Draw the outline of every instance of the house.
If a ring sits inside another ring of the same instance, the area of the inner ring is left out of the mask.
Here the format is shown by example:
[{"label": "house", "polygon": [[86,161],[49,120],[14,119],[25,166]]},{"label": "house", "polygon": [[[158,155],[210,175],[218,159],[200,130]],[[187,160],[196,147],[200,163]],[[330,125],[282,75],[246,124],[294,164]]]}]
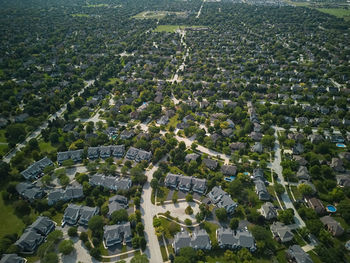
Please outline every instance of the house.
[{"label": "house", "polygon": [[137,162],[141,162],[143,160],[150,161],[152,157],[152,153],[139,149],[132,147],[130,147],[126,154],[126,158],[130,160],[133,160]]},{"label": "house", "polygon": [[57,189],[50,191],[48,194],[48,204],[49,206],[53,205],[58,202],[62,200],[65,200],[65,191],[61,189]]},{"label": "house", "polygon": [[213,204],[220,208],[225,208],[228,213],[233,213],[238,205],[237,204],[237,203],[233,201],[230,195],[224,191],[219,187],[215,186],[208,194],[208,197]]},{"label": "house", "polygon": [[15,122],[18,123],[22,123],[28,119],[29,118],[29,114],[27,113],[22,113],[22,114],[15,116]]},{"label": "house", "polygon": [[99,209],[98,207],[94,207],[82,206],[80,209],[79,216],[80,214],[79,222],[78,220],[79,225],[87,226],[89,221],[93,216],[98,215],[99,211]]},{"label": "house", "polygon": [[341,159],[337,158],[332,158],[332,162],[331,162],[330,166],[334,171],[339,172],[345,172],[345,169],[343,165],[343,161]]},{"label": "house", "polygon": [[306,199],[306,201],[309,207],[313,209],[316,213],[320,215],[325,214],[326,211],[324,206],[322,202],[318,199],[314,197]]},{"label": "house", "polygon": [[201,155],[194,153],[190,153],[192,154],[187,154],[185,158],[185,161],[188,162],[193,161],[197,161],[197,160],[200,156]]},{"label": "house", "polygon": [[84,197],[83,188],[80,184],[79,186],[68,186],[65,190],[61,189],[57,189],[53,190],[48,193],[48,205],[53,205],[58,202],[61,201],[65,201],[63,202],[69,201],[75,199],[79,199],[83,197]]},{"label": "house", "polygon": [[301,166],[305,166],[309,163],[307,161],[304,157],[297,155],[293,155],[293,159]]},{"label": "house", "polygon": [[325,227],[332,235],[337,237],[342,235],[344,233],[344,229],[342,227],[339,222],[336,221],[336,220],[329,216],[325,216],[319,219],[321,220],[321,221]]},{"label": "house", "polygon": [[259,168],[257,168],[253,170],[253,172],[252,179],[255,180],[260,180],[264,182],[266,181],[265,176],[264,178],[264,173],[263,169]]},{"label": "house", "polygon": [[123,243],[127,243],[131,242],[132,236],[131,228],[130,226],[130,222],[127,222],[123,224],[113,225],[108,225],[104,226],[104,232],[103,239],[106,247],[109,247],[118,244]]},{"label": "house", "polygon": [[44,193],[44,191],[40,188],[31,183],[27,182],[23,182],[16,185],[16,191],[24,198],[30,201],[34,201],[35,199],[39,199],[43,197]]},{"label": "house", "polygon": [[49,158],[45,157],[40,160],[30,165],[28,168],[21,172],[21,175],[27,180],[32,180],[36,179],[40,176],[41,176],[44,169],[48,166],[52,166],[53,164],[53,163]]},{"label": "house", "polygon": [[59,165],[63,165],[61,164],[66,160],[72,159],[75,163],[83,161],[82,160],[83,151],[82,149],[80,150],[69,151],[63,152],[58,152],[57,155],[57,161]]},{"label": "house", "polygon": [[175,235],[174,240],[172,245],[174,249],[176,255],[180,250],[180,249],[185,247],[189,247],[191,242],[191,239],[188,232],[186,231],[182,232],[179,232]]},{"label": "house", "polygon": [[15,242],[15,245],[19,248],[21,252],[34,253],[37,248],[44,242],[45,237],[41,235],[34,230],[30,229],[28,229],[28,230],[24,232],[20,238]]},{"label": "house", "polygon": [[192,190],[193,192],[197,192],[199,194],[204,194],[207,188],[207,181],[206,179],[192,178]]},{"label": "house", "polygon": [[95,159],[99,158],[99,147],[88,147],[88,151],[87,155],[88,159],[92,160]]},{"label": "house", "polygon": [[344,175],[336,175],[337,182],[338,186],[343,187],[350,187],[350,175],[348,174]]},{"label": "house", "polygon": [[246,147],[246,143],[240,142],[234,142],[236,143],[231,143],[229,146],[232,151],[236,151],[238,150],[245,149]]},{"label": "house", "polygon": [[308,136],[308,138],[310,141],[310,142],[314,144],[314,143],[316,144],[320,142],[324,141],[324,137],[322,135],[318,134],[312,134]]},{"label": "house", "polygon": [[231,128],[227,128],[229,129],[222,129],[222,135],[225,137],[229,137],[233,135],[233,129]]},{"label": "house", "polygon": [[252,146],[251,151],[254,152],[259,153],[263,153],[263,147],[261,143],[259,142],[257,142]]},{"label": "house", "polygon": [[304,117],[299,117],[295,118],[295,121],[299,124],[304,125],[308,125],[308,118]]},{"label": "house", "polygon": [[116,195],[110,198],[109,197],[108,206],[109,210],[108,212],[108,216],[109,218],[112,214],[112,213],[121,209],[125,209],[128,208],[128,199],[125,197],[120,195]]},{"label": "house", "polygon": [[109,127],[103,132],[109,136],[107,137],[114,139],[112,138],[116,138],[118,131],[118,129],[114,127]]},{"label": "house", "polygon": [[298,245],[293,245],[286,251],[286,255],[287,257],[289,262],[298,263],[313,263],[313,262],[309,254],[308,254]]},{"label": "house", "polygon": [[71,225],[75,225],[78,221],[80,214],[80,210],[82,206],[73,204],[69,204],[67,208],[65,209],[63,217],[63,221]]},{"label": "house", "polygon": [[163,115],[158,121],[157,119],[157,124],[161,125],[165,125],[169,122],[169,118],[167,116]]},{"label": "house", "polygon": [[46,236],[55,229],[55,223],[48,218],[43,216],[39,216],[36,220],[36,221],[31,224],[28,228],[35,230],[35,231],[43,236]]},{"label": "house", "polygon": [[294,236],[289,227],[280,222],[274,222],[270,227],[270,229],[274,237],[283,243],[286,242],[293,240]]},{"label": "house", "polygon": [[122,178],[110,176],[105,176],[101,174],[96,174],[91,177],[89,181],[90,185],[95,186],[101,186],[111,190],[117,191],[120,190],[127,190],[131,187],[132,183],[131,179],[129,178]]},{"label": "house", "polygon": [[111,155],[111,150],[110,146],[100,146],[99,149],[100,154],[100,158],[104,158],[102,159],[109,158]]},{"label": "house", "polygon": [[296,175],[299,180],[310,180],[310,176],[308,170],[306,166],[300,166],[298,170]]},{"label": "house", "polygon": [[258,180],[254,180],[255,185],[256,193],[258,196],[259,200],[267,201],[270,200],[270,195],[267,190],[265,184],[265,182],[259,179]]},{"label": "house", "polygon": [[263,134],[258,132],[253,132],[255,131],[251,132],[249,136],[252,140],[257,141],[261,141],[261,140],[263,136]]},{"label": "house", "polygon": [[292,150],[294,155],[299,155],[303,153],[304,151],[304,147],[301,143],[297,143],[293,148]]},{"label": "house", "polygon": [[345,160],[350,161],[350,152],[341,152],[340,154],[339,152],[339,157],[342,159],[347,159]]},{"label": "house", "polygon": [[179,181],[178,186],[179,190],[187,192],[191,190],[192,184],[192,177],[180,175],[178,179]]},{"label": "house", "polygon": [[203,250],[210,250],[212,246],[211,247],[211,242],[209,236],[205,230],[203,229],[196,229],[192,234],[190,244],[190,246],[196,250],[200,249]]},{"label": "house", "polygon": [[165,186],[173,188],[177,188],[179,180],[180,175],[179,174],[175,174],[169,173],[166,175],[166,177],[164,181]]},{"label": "house", "polygon": [[234,231],[230,229],[226,228],[220,228],[216,230],[216,234],[218,242],[218,244],[221,248],[238,249],[242,248],[246,248],[252,252],[254,252],[256,249],[255,241],[253,236],[248,230],[244,230]]},{"label": "house", "polygon": [[207,168],[211,169],[209,170],[214,170],[216,169],[218,165],[217,161],[211,159],[205,158],[204,157],[203,162]]},{"label": "house", "polygon": [[265,219],[269,220],[277,218],[277,211],[273,204],[271,202],[267,202],[263,204],[260,210],[261,214],[263,215]]},{"label": "house", "polygon": [[127,130],[123,130],[120,135],[120,138],[123,140],[129,139],[135,136],[135,135],[134,131]]},{"label": "house", "polygon": [[26,259],[21,257],[16,254],[3,254],[2,259],[1,257],[0,263],[25,263],[27,260]]},{"label": "house", "polygon": [[235,176],[237,172],[237,168],[236,166],[228,165],[222,165],[221,167],[221,171],[223,175],[228,176]]},{"label": "house", "polygon": [[125,145],[112,145],[111,147],[110,145],[111,151],[112,156],[118,158],[122,158],[124,156],[125,152]]}]

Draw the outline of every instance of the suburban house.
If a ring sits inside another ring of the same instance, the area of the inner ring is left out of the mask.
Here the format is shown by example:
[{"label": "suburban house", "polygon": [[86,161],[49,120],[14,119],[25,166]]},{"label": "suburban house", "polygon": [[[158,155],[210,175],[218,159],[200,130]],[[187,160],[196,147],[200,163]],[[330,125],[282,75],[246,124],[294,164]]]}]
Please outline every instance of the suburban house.
[{"label": "suburban house", "polygon": [[2,259],[1,257],[0,263],[24,263],[28,261],[26,259],[21,257],[16,254],[3,254]]},{"label": "suburban house", "polygon": [[267,201],[270,200],[270,194],[269,194],[265,185],[265,182],[259,179],[255,180],[254,181],[255,185],[256,193],[258,196],[259,200]]},{"label": "suburban house", "polygon": [[253,252],[256,250],[255,240],[253,236],[248,230],[244,230],[234,231],[228,228],[220,228],[216,230],[216,234],[218,242],[219,247],[224,248],[235,249],[246,248]]},{"label": "suburban house", "polygon": [[209,168],[211,170],[215,170],[217,168],[218,164],[218,162],[214,160],[206,158],[205,159],[204,157],[203,162],[207,168]]},{"label": "suburban house", "polygon": [[113,145],[109,146],[105,146],[93,147],[89,147],[88,149],[87,158],[91,160],[99,158],[108,158],[112,156],[117,158],[121,158],[124,156],[125,150],[125,146],[123,145]]},{"label": "suburban house", "polygon": [[201,155],[194,153],[190,153],[192,154],[187,154],[185,158],[185,161],[188,162],[193,161],[197,161],[197,160],[200,156]]},{"label": "suburban house", "polygon": [[316,213],[320,215],[325,214],[326,210],[322,202],[318,199],[314,197],[306,199],[306,201],[309,207],[313,209]]},{"label": "suburban house", "polygon": [[125,197],[120,195],[116,195],[110,198],[109,197],[108,206],[109,210],[107,215],[110,217],[112,213],[121,209],[125,209],[128,208],[128,199]]},{"label": "suburban house", "polygon": [[98,207],[94,207],[82,206],[79,213],[80,213],[80,217],[78,222],[79,224],[80,225],[87,226],[89,221],[93,216],[98,215],[99,211],[99,209]]},{"label": "suburban house", "polygon": [[63,162],[70,159],[77,163],[82,161],[83,154],[83,150],[81,149],[79,150],[70,151],[62,152],[58,152],[57,155],[57,161],[59,165],[62,165]]},{"label": "suburban house", "polygon": [[232,151],[238,151],[242,149],[246,148],[246,143],[240,142],[234,142],[236,143],[231,143],[229,146]]},{"label": "suburban house", "polygon": [[313,263],[313,262],[309,254],[308,254],[298,245],[293,245],[286,251],[286,255],[287,257],[289,262],[298,263]]},{"label": "suburban house", "polygon": [[306,166],[300,166],[298,170],[296,175],[299,180],[310,180],[310,176],[308,170]]},{"label": "suburban house", "polygon": [[87,158],[91,160],[99,158],[99,147],[88,147]]},{"label": "suburban house", "polygon": [[152,157],[152,153],[139,149],[132,147],[130,147],[126,154],[126,158],[130,160],[133,160],[137,162],[141,162],[143,160],[150,161]]},{"label": "suburban house", "polygon": [[79,223],[80,225],[87,226],[88,222],[93,216],[98,214],[99,213],[99,209],[98,207],[94,207],[82,206],[73,204],[69,204],[67,208],[65,210],[63,217],[63,221],[71,225],[75,225],[75,224]]},{"label": "suburban house", "polygon": [[206,179],[192,178],[192,190],[193,192],[197,192],[199,194],[204,194],[207,188],[207,181]]},{"label": "suburban house", "polygon": [[175,235],[174,240],[172,245],[176,254],[178,253],[181,248],[187,247],[191,247],[197,250],[199,249],[204,250],[210,250],[211,248],[211,242],[209,236],[205,230],[203,229],[198,230],[198,229],[192,233],[191,237],[187,231],[179,232]]},{"label": "suburban house", "polygon": [[191,177],[180,175],[179,177],[179,181],[178,186],[179,190],[181,190],[187,192],[191,190],[192,184],[192,177]]},{"label": "suburban house", "polygon": [[30,201],[34,201],[35,199],[39,199],[43,197],[44,195],[44,191],[40,188],[31,183],[27,182],[22,182],[18,184],[17,183],[16,188],[17,192],[24,198]]},{"label": "suburban house", "polygon": [[35,251],[41,244],[45,239],[47,235],[55,229],[55,223],[48,218],[47,217],[39,216],[36,221],[32,223],[33,224],[27,227],[22,235],[15,243],[19,248],[21,252],[23,252],[34,253]]},{"label": "suburban house", "polygon": [[166,176],[166,177],[164,181],[165,186],[172,188],[177,188],[179,180],[179,177],[182,175],[169,173]]},{"label": "suburban house", "polygon": [[69,201],[75,199],[79,199],[83,197],[84,197],[83,188],[80,184],[79,186],[68,186],[65,190],[61,189],[55,189],[48,193],[48,205],[53,205],[59,201],[65,201],[63,202]]},{"label": "suburban house", "polygon": [[222,165],[221,167],[221,171],[224,176],[235,176],[237,172],[237,168],[236,166],[228,165]]},{"label": "suburban house", "polygon": [[260,211],[262,215],[263,215],[265,219],[269,220],[277,218],[277,211],[273,204],[270,202],[265,202],[261,207]]},{"label": "suburban house", "polygon": [[110,176],[106,176],[101,174],[96,174],[91,177],[89,181],[90,185],[95,186],[101,186],[111,190],[117,191],[120,190],[127,190],[131,188],[132,182],[130,178],[123,178]]},{"label": "suburban house", "polygon": [[337,237],[342,235],[344,233],[344,229],[342,227],[339,222],[338,222],[330,216],[325,216],[319,219],[321,220],[321,221],[325,227],[332,235]]},{"label": "suburban house", "polygon": [[191,191],[191,190],[200,194],[203,194],[206,190],[206,179],[202,179],[176,174],[168,173],[164,181],[165,186],[187,192]]},{"label": "suburban house", "polygon": [[343,187],[350,187],[350,175],[348,174],[344,175],[336,175],[337,183],[338,186]]},{"label": "suburban house", "polygon": [[124,156],[125,152],[125,145],[111,145],[110,147],[112,156],[118,158],[122,158]]},{"label": "suburban house", "polygon": [[331,162],[330,166],[334,171],[339,172],[345,172],[345,169],[343,165],[343,161],[341,159],[337,158],[332,158],[332,162]]},{"label": "suburban house", "polygon": [[106,247],[109,247],[118,244],[123,243],[127,243],[131,242],[132,236],[131,228],[130,226],[130,222],[127,222],[127,223],[115,225],[108,225],[104,226],[104,232],[103,239]]},{"label": "suburban house", "polygon": [[27,180],[32,180],[36,179],[41,176],[44,169],[48,166],[52,166],[53,164],[53,163],[49,158],[45,157],[40,160],[30,165],[28,168],[21,172],[21,175]]},{"label": "suburban house", "polygon": [[274,238],[278,239],[282,243],[291,241],[294,237],[294,235],[291,231],[289,227],[280,222],[274,222],[270,227],[270,229],[274,237]]},{"label": "suburban house", "polygon": [[225,208],[228,213],[233,213],[238,205],[237,204],[237,203],[233,201],[230,195],[224,191],[219,187],[216,186],[209,192],[208,197],[213,204],[220,208]]},{"label": "suburban house", "polygon": [[135,136],[135,135],[134,131],[128,130],[123,130],[120,135],[120,138],[123,140],[129,139]]}]

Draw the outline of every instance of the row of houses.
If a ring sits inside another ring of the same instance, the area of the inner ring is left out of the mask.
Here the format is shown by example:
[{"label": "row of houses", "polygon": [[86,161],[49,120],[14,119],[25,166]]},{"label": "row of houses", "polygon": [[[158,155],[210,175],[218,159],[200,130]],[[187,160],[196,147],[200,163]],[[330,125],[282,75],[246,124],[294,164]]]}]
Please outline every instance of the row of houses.
[{"label": "row of houses", "polygon": [[218,244],[221,248],[235,249],[246,248],[250,250],[252,252],[256,251],[256,247],[255,240],[253,236],[248,230],[244,229],[236,231],[233,230],[228,228],[220,228],[216,230],[216,233]]},{"label": "row of houses", "polygon": [[208,197],[213,204],[220,208],[225,208],[228,213],[231,214],[233,213],[238,205],[235,201],[232,200],[231,196],[219,187],[216,186],[209,192]]},{"label": "row of houses", "polygon": [[211,247],[211,242],[209,236],[205,230],[203,229],[198,230],[198,229],[193,232],[191,236],[190,235],[187,231],[180,232],[175,235],[172,245],[176,254],[180,251],[181,248],[187,247],[191,247],[197,250],[199,249],[204,250],[210,250],[212,246]]},{"label": "row of houses", "polygon": [[254,169],[252,177],[253,181],[254,181],[256,193],[258,196],[259,200],[267,201],[270,200],[270,195],[267,190],[266,186],[267,182],[264,176],[264,174],[263,169],[257,168],[258,169]]},{"label": "row of houses", "polygon": [[113,213],[113,212],[117,211],[121,209],[127,209],[128,207],[128,199],[125,197],[120,195],[116,195],[109,198],[108,202],[108,206],[109,210],[107,216],[110,217]]},{"label": "row of houses", "polygon": [[69,204],[67,208],[65,210],[63,218],[63,221],[71,225],[76,225],[78,222],[78,224],[83,226],[87,226],[89,221],[91,218],[99,213],[99,208],[97,207],[91,207],[72,204]]},{"label": "row of houses", "polygon": [[124,156],[125,152],[125,146],[123,145],[110,145],[112,146],[107,146],[89,147],[88,149],[87,158],[91,160],[99,158],[108,158],[112,156],[117,158],[121,158]]},{"label": "row of houses", "polygon": [[20,238],[15,242],[15,245],[19,248],[21,252],[34,253],[37,248],[44,242],[48,234],[54,230],[55,228],[55,223],[48,218],[46,217],[41,216],[37,218],[37,219],[33,224],[26,228],[24,232]]},{"label": "row of houses", "polygon": [[108,225],[104,226],[104,237],[103,235],[104,244],[106,247],[110,247],[121,243],[130,243],[132,239],[132,234],[130,225],[130,221],[125,223],[116,225]]},{"label": "row of houses", "polygon": [[193,177],[181,175],[182,174],[176,174],[168,173],[166,177],[164,182],[165,186],[181,190],[187,192],[191,191],[196,192],[200,194],[202,194],[206,191],[207,187],[207,183],[206,179],[201,179]]},{"label": "row of houses", "polygon": [[127,152],[126,154],[126,158],[130,160],[137,161],[135,162],[140,162],[144,160],[146,161],[150,161],[152,157],[152,153],[147,151],[141,150],[143,149],[138,149],[134,147],[130,147]]},{"label": "row of houses", "polygon": [[41,199],[44,195],[45,194],[43,190],[39,187],[38,187],[31,183],[27,182],[21,182],[16,185],[16,191],[25,199],[30,201],[34,201],[36,199]]},{"label": "row of houses", "polygon": [[27,180],[34,180],[41,176],[43,172],[44,169],[48,166],[52,166],[53,164],[53,162],[47,157],[45,157],[40,160],[30,165],[28,168],[21,172],[21,175]]},{"label": "row of houses", "polygon": [[130,178],[123,178],[110,176],[106,176],[101,174],[96,174],[91,177],[89,181],[90,185],[95,186],[101,186],[111,190],[117,191],[120,190],[127,190],[131,188],[132,182]]},{"label": "row of houses", "polygon": [[62,152],[58,152],[57,155],[57,161],[59,165],[62,165],[63,162],[67,160],[72,160],[76,163],[81,162],[83,158],[83,152],[85,152],[81,149],[79,150],[74,150]]},{"label": "row of houses", "polygon": [[61,201],[67,202],[75,199],[80,199],[84,197],[83,189],[84,188],[80,185],[76,186],[69,186],[65,189],[57,189],[53,190],[48,193],[48,205],[53,205],[58,202]]}]

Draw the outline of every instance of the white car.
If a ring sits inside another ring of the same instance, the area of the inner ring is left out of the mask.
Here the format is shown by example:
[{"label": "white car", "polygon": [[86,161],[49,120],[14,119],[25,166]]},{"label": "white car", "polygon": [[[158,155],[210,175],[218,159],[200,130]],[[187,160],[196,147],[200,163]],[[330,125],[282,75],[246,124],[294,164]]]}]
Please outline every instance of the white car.
[{"label": "white car", "polygon": [[65,225],[67,223],[64,221],[62,221],[61,225],[62,229]]}]

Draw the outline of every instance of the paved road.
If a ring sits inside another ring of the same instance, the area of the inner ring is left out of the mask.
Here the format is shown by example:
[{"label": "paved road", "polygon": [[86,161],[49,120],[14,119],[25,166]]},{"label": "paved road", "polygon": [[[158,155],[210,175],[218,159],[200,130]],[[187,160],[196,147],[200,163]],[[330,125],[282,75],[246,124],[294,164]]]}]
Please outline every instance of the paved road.
[{"label": "paved road", "polygon": [[[16,147],[3,157],[3,161],[9,163],[13,156],[30,141],[31,139],[36,138],[40,135],[42,130],[47,128],[48,124],[48,121],[51,121],[56,118],[61,117],[64,113],[67,107],[67,104],[74,101],[74,100],[73,96],[72,99],[58,110],[57,112],[49,116],[48,120],[45,122],[40,126],[26,138],[23,142],[16,145]],[[91,80],[86,82],[86,84],[83,89],[78,92],[77,94],[78,96],[84,92],[86,88],[93,84],[96,80]]]},{"label": "paved road", "polygon": [[152,178],[153,174],[158,168],[158,164],[155,164],[152,169],[146,171],[147,181],[144,185],[141,200],[141,210],[142,218],[145,229],[144,228],[145,233],[145,237],[148,245],[144,252],[152,263],[161,263],[163,262],[159,244],[155,231],[153,227],[153,218],[156,214],[156,207],[152,204],[151,199],[152,188],[150,186],[150,182]]},{"label": "paved road", "polygon": [[[274,150],[275,152],[274,160],[272,163],[272,169],[277,173],[278,177],[277,181],[285,187],[286,183],[282,174],[281,157],[281,151],[280,146],[278,140],[277,132],[278,128],[274,127],[275,131],[275,138],[276,138]],[[286,192],[281,195],[281,198],[287,208],[292,208],[294,211],[294,219],[296,224],[300,227],[304,227],[306,226],[304,222],[300,216],[295,208],[293,203],[290,199],[288,194]]]}]

